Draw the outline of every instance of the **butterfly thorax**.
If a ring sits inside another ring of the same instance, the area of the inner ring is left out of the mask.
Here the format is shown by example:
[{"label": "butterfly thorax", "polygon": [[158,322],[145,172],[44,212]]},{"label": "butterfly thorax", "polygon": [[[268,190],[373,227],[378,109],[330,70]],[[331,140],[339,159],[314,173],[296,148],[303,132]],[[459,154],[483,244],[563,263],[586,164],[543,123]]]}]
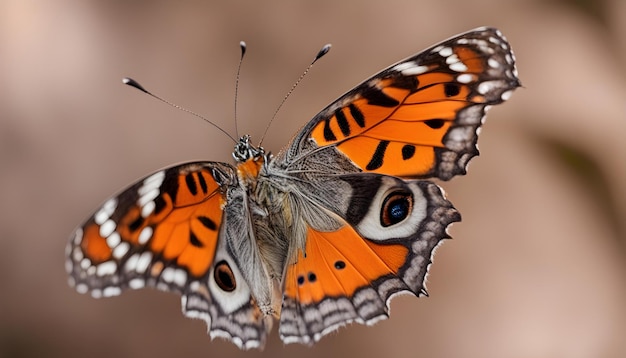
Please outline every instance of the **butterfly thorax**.
[{"label": "butterfly thorax", "polygon": [[265,158],[263,156],[251,158],[243,162],[237,164],[237,173],[240,184],[247,188],[254,189],[259,173],[262,167],[265,162]]},{"label": "butterfly thorax", "polygon": [[248,214],[254,223],[254,239],[258,246],[260,257],[263,262],[268,273],[273,279],[281,279],[286,264],[295,260],[298,251],[303,250],[306,237],[306,220],[298,215],[294,215],[294,210],[302,204],[301,193],[294,186],[292,180],[286,180],[293,175],[281,165],[276,162],[278,158],[266,153],[262,147],[256,147],[251,144],[250,135],[244,135],[235,146],[233,156],[237,163],[236,167],[239,187],[245,192],[245,197]]},{"label": "butterfly thorax", "polygon": [[[268,165],[274,158],[261,147],[256,147],[251,144],[250,135],[244,135],[235,146],[232,155],[236,162],[236,169],[238,184],[242,194],[241,200],[244,200],[242,217],[248,217],[253,225],[249,228],[253,231],[251,234],[258,249],[259,258],[263,264],[263,270],[274,280],[281,279],[288,249],[287,234],[284,227],[288,225],[289,220],[285,220],[284,207],[284,199],[286,194],[284,187],[272,180],[268,180]],[[275,309],[279,311],[279,301],[271,304]],[[252,257],[243,258],[242,261],[247,261],[256,255],[252,253]],[[252,295],[256,297],[254,286]],[[263,284],[263,291],[268,288]],[[260,296],[254,298],[263,300]]]}]

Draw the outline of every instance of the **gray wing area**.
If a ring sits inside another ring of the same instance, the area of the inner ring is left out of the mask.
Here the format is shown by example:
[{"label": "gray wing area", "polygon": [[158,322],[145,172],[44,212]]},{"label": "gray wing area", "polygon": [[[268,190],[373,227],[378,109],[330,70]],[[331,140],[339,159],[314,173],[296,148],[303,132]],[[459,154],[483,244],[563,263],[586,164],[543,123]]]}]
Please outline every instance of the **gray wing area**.
[{"label": "gray wing area", "polygon": [[219,337],[229,340],[242,349],[257,348],[263,348],[268,333],[271,329],[274,317],[266,315],[261,311],[257,303],[252,297],[251,291],[236,261],[231,255],[224,240],[219,242],[213,265],[208,273],[202,279],[190,282],[185,288],[182,298],[183,313],[188,317],[202,319],[206,321],[211,338]]},{"label": "gray wing area", "polygon": [[[316,232],[307,238],[306,255],[299,257],[296,263],[288,267],[284,282],[285,292],[281,314],[279,332],[284,342],[313,343],[339,327],[353,322],[370,325],[388,317],[390,299],[400,293],[411,293],[419,296],[426,295],[425,281],[435,249],[443,239],[449,238],[446,228],[453,222],[460,221],[460,214],[444,196],[441,190],[436,184],[425,181],[406,180],[373,174],[342,176],[354,189],[345,211],[336,213],[345,220],[344,224],[350,227],[345,233],[357,231],[356,237],[335,234],[331,232]],[[324,290],[324,296],[319,295],[320,290]],[[327,263],[321,268],[320,262]]]}]

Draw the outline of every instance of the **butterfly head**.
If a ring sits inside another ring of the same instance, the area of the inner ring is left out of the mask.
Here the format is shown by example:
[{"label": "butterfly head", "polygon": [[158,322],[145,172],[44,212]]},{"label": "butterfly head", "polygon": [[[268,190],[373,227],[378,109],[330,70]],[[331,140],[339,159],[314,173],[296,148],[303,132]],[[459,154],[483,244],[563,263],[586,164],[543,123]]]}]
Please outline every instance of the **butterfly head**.
[{"label": "butterfly head", "polygon": [[234,150],[232,154],[236,162],[241,163],[245,162],[251,159],[255,159],[262,158],[265,154],[263,147],[256,147],[251,144],[249,135],[245,135],[240,138],[238,143],[234,146]]},{"label": "butterfly head", "polygon": [[237,172],[240,184],[241,184],[245,187],[254,188],[261,168],[266,161],[266,154],[262,146],[256,147],[251,144],[249,135],[244,135],[235,146],[232,154],[237,163]]}]

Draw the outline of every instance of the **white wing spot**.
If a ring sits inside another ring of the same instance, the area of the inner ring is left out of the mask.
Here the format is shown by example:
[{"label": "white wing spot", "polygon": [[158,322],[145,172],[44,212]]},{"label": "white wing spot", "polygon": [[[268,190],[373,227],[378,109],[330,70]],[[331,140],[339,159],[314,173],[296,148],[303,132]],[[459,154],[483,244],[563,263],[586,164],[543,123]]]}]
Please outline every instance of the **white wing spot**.
[{"label": "white wing spot", "polygon": [[469,125],[465,127],[455,127],[449,131],[447,137],[446,146],[450,147],[454,147],[456,142],[456,144],[463,143],[469,139],[473,137],[473,129]]},{"label": "white wing spot", "polygon": [[442,49],[438,51],[439,55],[443,57],[448,57],[452,55],[453,53],[453,52],[452,48],[448,47],[443,47]]},{"label": "white wing spot", "polygon": [[161,275],[161,279],[167,283],[171,283],[173,280],[175,274],[174,269],[170,267],[166,267],[162,272]]},{"label": "white wing spot", "polygon": [[82,283],[77,285],[76,286],[75,288],[78,293],[83,294],[87,293],[88,291],[88,286],[86,284]]},{"label": "white wing spot", "polygon": [[492,43],[497,45],[501,45],[501,41],[498,38],[490,36],[488,39],[488,41]]},{"label": "white wing spot", "polygon": [[410,76],[422,74],[428,72],[429,68],[428,66],[416,66],[408,68],[407,68],[400,72],[406,76]]},{"label": "white wing spot", "polygon": [[485,95],[492,91],[496,88],[501,85],[501,81],[486,81],[479,84],[477,89],[480,94]]},{"label": "white wing spot", "polygon": [[151,201],[147,203],[141,208],[141,216],[144,218],[148,217],[149,215],[153,213],[156,205],[154,201]]},{"label": "white wing spot", "polygon": [[114,274],[117,268],[117,266],[116,262],[112,261],[108,261],[98,265],[97,268],[96,275],[99,276],[103,276],[110,275]]},{"label": "white wing spot", "polygon": [[187,273],[182,269],[177,269],[173,278],[173,283],[181,287],[184,287],[187,281]]},{"label": "white wing spot", "polygon": [[106,242],[108,246],[108,247],[112,249],[119,245],[120,241],[121,243],[121,238],[118,232],[114,232],[107,236],[106,238]]},{"label": "white wing spot", "polygon": [[138,243],[142,245],[146,244],[153,234],[153,230],[152,227],[148,226],[147,226],[143,228],[138,237]]},{"label": "white wing spot", "polygon": [[102,296],[102,291],[99,289],[93,289],[91,292],[92,297],[95,298],[101,298]]},{"label": "white wing spot", "polygon": [[73,241],[74,245],[78,245],[81,243],[83,236],[83,232],[82,228],[80,228],[76,230],[75,235]]},{"label": "white wing spot", "polygon": [[413,61],[410,61],[406,62],[400,63],[393,67],[392,70],[394,70],[398,72],[402,72],[405,70],[416,66],[416,63]]},{"label": "white wing spot", "polygon": [[458,72],[464,72],[468,70],[468,68],[464,63],[460,62],[455,62],[457,63],[450,64],[448,67],[452,70]]},{"label": "white wing spot", "polygon": [[112,254],[116,259],[120,259],[128,252],[130,248],[130,244],[126,242],[122,242],[113,250]]},{"label": "white wing spot", "polygon": [[85,270],[92,266],[90,259],[86,258],[83,258],[80,263],[80,267],[84,270]]},{"label": "white wing spot", "polygon": [[134,278],[128,282],[128,286],[132,289],[139,289],[145,287],[145,280],[140,278]]},{"label": "white wing spot", "polygon": [[505,61],[509,64],[513,64],[514,62],[514,61],[510,53],[507,53],[505,56]]},{"label": "white wing spot", "polygon": [[402,63],[401,63],[393,67],[393,70],[400,72],[404,75],[409,76],[414,75],[418,75],[426,72],[430,69],[429,68],[428,66],[420,66],[414,61],[410,61]]},{"label": "white wing spot", "polygon": [[158,196],[160,192],[159,188],[153,188],[150,190],[146,191],[143,195],[138,198],[137,204],[141,207],[145,206],[148,203],[154,200]]},{"label": "white wing spot", "polygon": [[72,256],[73,260],[76,262],[80,262],[84,257],[84,255],[81,248],[80,247],[76,247],[73,249]]},{"label": "white wing spot", "polygon": [[112,234],[116,228],[116,224],[113,220],[109,219],[102,224],[101,225],[99,229],[99,233],[101,237],[105,238]]},{"label": "white wing spot", "polygon": [[445,46],[440,45],[436,47],[431,50],[432,53],[437,53],[441,51],[444,47]]},{"label": "white wing spot", "polygon": [[117,198],[114,197],[109,199],[104,203],[102,208],[108,212],[113,213],[116,208],[118,203]]},{"label": "white wing spot", "polygon": [[133,255],[129,257],[126,261],[124,265],[124,269],[127,273],[128,272],[135,270],[139,259],[139,254],[133,254]]},{"label": "white wing spot", "polygon": [[159,195],[160,191],[159,189],[162,184],[165,177],[165,171],[159,171],[144,180],[142,186],[138,190],[139,197],[137,203],[142,209],[142,215],[144,218],[151,213],[154,208],[154,203],[146,208],[147,204],[151,202]]},{"label": "white wing spot", "polygon": [[177,269],[170,267],[168,267],[163,270],[161,275],[161,279],[167,283],[171,283],[175,284],[180,287],[184,287],[186,283],[187,279],[187,273],[182,269]]},{"label": "white wing spot", "polygon": [[100,225],[110,218],[110,214],[105,211],[104,209],[99,209],[94,216],[94,220],[96,224]]},{"label": "white wing spot", "polygon": [[138,258],[137,263],[135,269],[136,272],[141,274],[145,272],[150,264],[152,260],[152,255],[150,252],[146,251]]},{"label": "white wing spot", "polygon": [[501,98],[503,101],[507,101],[512,95],[513,91],[511,90],[507,91],[506,91],[501,94]]},{"label": "white wing spot", "polygon": [[475,80],[475,76],[474,75],[465,73],[460,75],[456,78],[458,82],[466,84],[474,81]]},{"label": "white wing spot", "polygon": [[165,177],[165,173],[164,171],[160,171],[145,179],[142,185],[138,190],[138,194],[141,196],[145,195],[148,192],[154,189],[158,189],[161,185]]},{"label": "white wing spot", "polygon": [[414,242],[413,242],[411,247],[413,252],[422,252],[427,247],[427,243],[425,241],[419,240]]},{"label": "white wing spot", "polygon": [[488,65],[492,68],[496,69],[500,67],[500,63],[494,58],[489,58],[487,61]]},{"label": "white wing spot", "polygon": [[110,218],[110,217],[114,212],[117,206],[117,199],[115,198],[111,198],[105,202],[101,208],[94,216],[94,220],[96,224],[100,225]]},{"label": "white wing spot", "polygon": [[479,47],[480,47],[481,51],[489,53],[493,53],[493,51],[490,47],[489,43],[487,41],[480,39],[479,41],[478,39],[473,42]]},{"label": "white wing spot", "polygon": [[452,54],[446,58],[446,63],[449,65],[454,63],[461,62],[456,54]]},{"label": "white wing spot", "polygon": [[121,293],[121,289],[120,287],[110,286],[111,287],[107,287],[102,291],[102,295],[105,297],[117,296],[118,295]]}]

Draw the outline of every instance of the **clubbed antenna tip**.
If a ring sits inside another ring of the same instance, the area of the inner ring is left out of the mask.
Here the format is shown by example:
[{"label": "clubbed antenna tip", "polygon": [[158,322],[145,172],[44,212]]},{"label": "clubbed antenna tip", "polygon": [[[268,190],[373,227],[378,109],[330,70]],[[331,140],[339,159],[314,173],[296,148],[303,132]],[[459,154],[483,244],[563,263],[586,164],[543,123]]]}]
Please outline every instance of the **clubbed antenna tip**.
[{"label": "clubbed antenna tip", "polygon": [[318,60],[328,53],[331,47],[331,44],[326,44],[320,49],[314,59],[309,65],[287,93],[277,108],[267,125],[259,143],[260,147],[273,121],[284,104],[287,99]]},{"label": "clubbed antenna tip", "polygon": [[145,93],[149,94],[149,92],[142,86],[136,81],[131,78],[127,77],[126,77],[122,80],[124,84],[125,84],[135,88]]},{"label": "clubbed antenna tip", "polygon": [[331,44],[325,44],[320,50],[313,61],[313,63],[315,62],[325,55],[329,52],[332,46]]}]

